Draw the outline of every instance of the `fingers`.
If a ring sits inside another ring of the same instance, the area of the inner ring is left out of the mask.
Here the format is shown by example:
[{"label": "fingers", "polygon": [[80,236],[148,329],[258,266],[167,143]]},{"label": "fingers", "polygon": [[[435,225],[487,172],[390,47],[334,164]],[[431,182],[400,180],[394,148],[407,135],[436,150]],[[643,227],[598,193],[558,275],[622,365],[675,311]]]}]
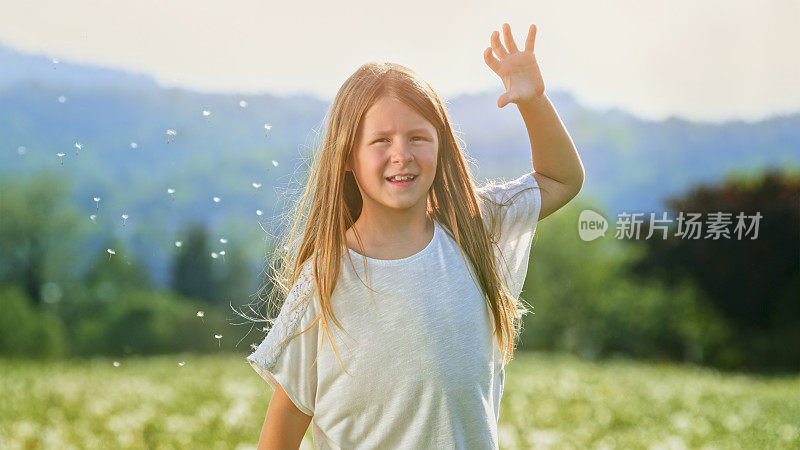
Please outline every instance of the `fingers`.
[{"label": "fingers", "polygon": [[508,104],[516,100],[516,96],[507,92],[504,92],[498,99],[497,104],[499,108],[503,108],[504,107]]},{"label": "fingers", "polygon": [[496,74],[499,68],[500,61],[495,58],[492,53],[492,47],[487,47],[483,53],[485,62]]},{"label": "fingers", "polygon": [[510,25],[508,23],[504,23],[502,27],[503,31],[504,41],[509,53],[514,53],[519,51],[514,40],[510,29]]},{"label": "fingers", "polygon": [[525,50],[523,51],[529,52],[533,52],[534,50],[535,39],[536,31],[536,25],[531,23],[525,45]]},{"label": "fingers", "polygon": [[492,33],[490,40],[491,47],[500,60],[504,59],[508,54],[508,53],[501,43],[499,37],[499,32],[495,30]]}]

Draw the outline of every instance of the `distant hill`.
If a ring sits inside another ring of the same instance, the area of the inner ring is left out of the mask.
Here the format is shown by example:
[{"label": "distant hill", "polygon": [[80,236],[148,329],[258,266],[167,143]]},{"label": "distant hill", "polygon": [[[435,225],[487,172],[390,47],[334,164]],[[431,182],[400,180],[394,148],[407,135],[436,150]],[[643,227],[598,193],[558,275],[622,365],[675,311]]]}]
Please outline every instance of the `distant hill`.
[{"label": "distant hill", "polygon": [[[129,213],[128,238],[151,264],[156,278],[163,280],[165,256],[150,248],[149,240],[137,235],[135,229],[148,236],[176,229],[190,220],[206,222],[214,229],[230,228],[257,233],[255,209],[263,209],[262,223],[278,212],[278,199],[288,180],[302,177],[301,157],[310,154],[329,102],[308,96],[211,94],[161,87],[149,76],[61,61],[55,65],[47,56],[24,54],[0,45],[0,171],[0,177],[8,173],[31,174],[46,167],[66,171],[75,177],[74,201],[89,214],[96,212],[92,196],[102,196],[102,207],[115,221],[123,211]],[[548,93],[577,146],[588,174],[582,194],[596,200],[598,209],[612,215],[622,211],[661,211],[664,196],[681,193],[694,183],[717,181],[730,170],[757,170],[770,166],[797,165],[800,145],[800,113],[753,122],[699,123],[675,118],[657,122],[643,120],[617,109],[598,111],[583,107],[567,92]],[[447,98],[448,109],[469,155],[478,161],[475,176],[514,178],[531,170],[530,149],[526,131],[515,105],[500,110],[495,106],[499,91]],[[167,143],[166,129],[176,130],[174,142]],[[172,202],[166,188],[176,188],[176,201]],[[76,157],[75,141],[84,145]],[[264,185],[258,191],[250,185],[254,182]],[[57,152],[66,153],[60,166]],[[265,122],[273,126],[266,137]],[[260,249],[251,248],[254,258]],[[207,119],[202,110],[212,111]]]}]

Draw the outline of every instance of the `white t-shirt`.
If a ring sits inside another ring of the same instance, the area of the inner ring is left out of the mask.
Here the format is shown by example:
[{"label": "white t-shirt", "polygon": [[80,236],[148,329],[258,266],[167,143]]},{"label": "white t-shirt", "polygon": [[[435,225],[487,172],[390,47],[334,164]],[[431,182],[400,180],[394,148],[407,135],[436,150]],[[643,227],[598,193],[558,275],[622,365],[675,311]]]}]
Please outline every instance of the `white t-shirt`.
[{"label": "white t-shirt", "polygon": [[[292,288],[268,335],[246,360],[275,390],[278,382],[296,406],[312,417],[313,440],[317,449],[364,448],[397,449],[424,448],[498,448],[497,425],[504,380],[504,366],[498,342],[492,335],[494,326],[490,308],[469,273],[476,273],[445,228],[434,220],[434,237],[422,251],[405,258],[392,260],[366,259],[368,281],[364,276],[363,256],[348,248],[355,270],[346,255],[332,298],[333,311],[347,334],[330,322],[330,329],[347,373],[343,371],[319,322],[310,330],[281,347],[279,342],[309,327],[320,311],[309,260],[304,266],[302,276]],[[513,197],[512,206],[502,209],[503,218],[499,246],[507,266],[501,262],[499,268],[513,295],[519,296],[527,271],[532,241],[541,208],[541,194],[535,178],[529,173],[507,183],[476,189],[501,202]],[[366,283],[375,291],[371,296]],[[307,297],[314,301],[300,301]]]}]

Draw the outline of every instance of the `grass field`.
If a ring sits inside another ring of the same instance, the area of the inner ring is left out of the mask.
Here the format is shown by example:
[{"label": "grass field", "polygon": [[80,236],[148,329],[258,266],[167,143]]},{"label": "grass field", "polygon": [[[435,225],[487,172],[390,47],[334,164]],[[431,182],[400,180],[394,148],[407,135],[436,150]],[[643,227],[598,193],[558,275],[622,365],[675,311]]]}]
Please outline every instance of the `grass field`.
[{"label": "grass field", "polygon": [[[515,360],[507,366],[505,389],[501,404],[499,435],[501,448],[710,448],[800,448],[800,376],[772,378],[722,374],[706,369],[625,361],[586,363],[567,355],[519,352]],[[109,359],[52,363],[0,360],[0,448],[207,448],[234,449],[255,448],[272,391],[242,357],[177,355],[122,359],[116,368]],[[309,430],[301,448],[313,448]]]}]

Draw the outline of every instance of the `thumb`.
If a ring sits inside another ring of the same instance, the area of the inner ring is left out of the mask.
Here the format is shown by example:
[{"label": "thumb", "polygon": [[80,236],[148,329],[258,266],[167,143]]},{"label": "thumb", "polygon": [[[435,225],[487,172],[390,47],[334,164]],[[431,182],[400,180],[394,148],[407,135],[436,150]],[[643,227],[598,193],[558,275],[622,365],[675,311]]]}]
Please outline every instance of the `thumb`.
[{"label": "thumb", "polygon": [[515,96],[514,95],[507,92],[504,92],[498,99],[497,103],[499,108],[503,108],[505,106],[509,103],[514,101],[515,100]]}]

